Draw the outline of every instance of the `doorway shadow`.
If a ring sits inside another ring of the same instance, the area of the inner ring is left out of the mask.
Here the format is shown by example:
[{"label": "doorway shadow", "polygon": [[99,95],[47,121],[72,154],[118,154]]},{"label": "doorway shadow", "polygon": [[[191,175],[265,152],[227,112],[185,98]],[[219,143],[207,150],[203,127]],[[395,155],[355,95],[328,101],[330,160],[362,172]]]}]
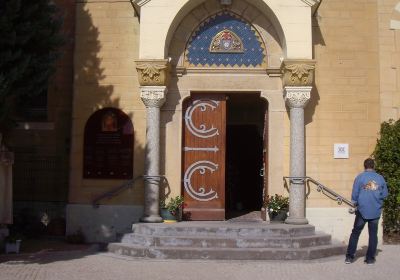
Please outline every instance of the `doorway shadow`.
[{"label": "doorway shadow", "polygon": [[260,210],[263,202],[264,181],[260,173],[263,166],[263,146],[264,124],[266,108],[266,102],[257,94],[246,93],[248,94],[230,94],[227,105],[226,130],[226,156],[225,167],[226,171],[225,206],[227,219],[235,219],[240,217],[245,220],[260,218],[260,214],[252,213]]}]

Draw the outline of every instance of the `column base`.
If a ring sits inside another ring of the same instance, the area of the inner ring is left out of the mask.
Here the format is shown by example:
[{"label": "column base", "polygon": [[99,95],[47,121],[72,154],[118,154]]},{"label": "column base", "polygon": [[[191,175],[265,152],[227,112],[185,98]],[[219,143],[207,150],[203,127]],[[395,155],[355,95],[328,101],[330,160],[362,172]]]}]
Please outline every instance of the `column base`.
[{"label": "column base", "polygon": [[292,217],[294,218],[288,217],[285,221],[286,224],[301,225],[309,224],[309,221],[305,218],[298,218]]},{"label": "column base", "polygon": [[147,223],[162,223],[163,221],[163,219],[158,215],[150,215],[152,216],[148,216],[140,218],[140,222]]}]

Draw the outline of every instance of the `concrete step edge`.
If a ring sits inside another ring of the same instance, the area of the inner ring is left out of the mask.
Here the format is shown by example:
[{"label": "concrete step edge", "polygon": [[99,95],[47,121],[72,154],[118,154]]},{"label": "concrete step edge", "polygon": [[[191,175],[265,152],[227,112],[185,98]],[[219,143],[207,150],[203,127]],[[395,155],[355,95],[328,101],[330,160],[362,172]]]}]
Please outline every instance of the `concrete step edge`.
[{"label": "concrete step edge", "polygon": [[241,248],[209,248],[205,249],[199,248],[167,248],[148,248],[140,246],[122,245],[118,244],[110,246],[109,251],[116,254],[125,255],[134,257],[162,259],[213,259],[236,260],[307,260],[327,257],[340,254],[344,254],[344,250],[343,246],[316,246],[312,248],[290,249],[275,248],[271,249]]},{"label": "concrete step edge", "polygon": [[207,236],[180,235],[163,235],[159,234],[155,235],[150,235],[135,233],[129,233],[132,237],[132,238],[136,237],[143,238],[176,238],[199,239],[210,239],[225,240],[223,239],[235,240],[239,239],[246,240],[258,240],[256,239],[265,240],[300,240],[316,238],[324,238],[324,237],[328,238],[332,237],[328,234],[324,233],[316,233],[312,235],[298,236],[275,235],[273,236],[268,235],[260,236],[237,236],[239,237],[233,236],[215,236],[211,235]]},{"label": "concrete step edge", "polygon": [[230,252],[237,251],[251,251],[256,252],[263,251],[290,252],[294,251],[305,252],[323,250],[335,248],[346,248],[346,246],[341,244],[337,244],[321,245],[311,247],[301,248],[217,248],[213,247],[207,248],[180,247],[153,247],[155,246],[150,247],[132,244],[110,243],[109,242],[108,247],[125,247],[130,249],[147,250],[165,250],[188,251],[232,251]]}]

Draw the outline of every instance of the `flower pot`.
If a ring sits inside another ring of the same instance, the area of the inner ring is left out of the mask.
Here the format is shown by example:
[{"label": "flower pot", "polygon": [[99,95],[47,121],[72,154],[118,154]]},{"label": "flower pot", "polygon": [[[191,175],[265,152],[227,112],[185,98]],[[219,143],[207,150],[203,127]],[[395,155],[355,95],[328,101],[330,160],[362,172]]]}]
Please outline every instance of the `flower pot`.
[{"label": "flower pot", "polygon": [[163,219],[165,224],[166,223],[170,223],[177,222],[177,220],[176,216],[172,214],[169,210],[165,208],[161,208],[160,211],[161,216]]},{"label": "flower pot", "polygon": [[167,223],[178,222],[182,220],[182,209],[180,208],[175,212],[177,213],[171,213],[168,209],[164,208],[161,208],[160,210],[160,214],[164,221],[164,223]]},{"label": "flower pot", "polygon": [[20,246],[21,240],[17,240],[14,242],[6,242],[5,247],[5,252],[6,254],[14,252],[18,254],[20,250]]},{"label": "flower pot", "polygon": [[283,209],[277,212],[269,212],[270,221],[273,222],[284,222],[288,216],[288,214],[287,216],[288,211],[287,209]]}]

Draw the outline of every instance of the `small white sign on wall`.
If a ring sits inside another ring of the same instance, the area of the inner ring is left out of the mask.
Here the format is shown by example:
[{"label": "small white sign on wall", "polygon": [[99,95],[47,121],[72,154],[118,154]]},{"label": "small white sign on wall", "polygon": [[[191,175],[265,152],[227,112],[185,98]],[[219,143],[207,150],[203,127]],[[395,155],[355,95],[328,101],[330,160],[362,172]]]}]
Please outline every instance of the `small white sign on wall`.
[{"label": "small white sign on wall", "polygon": [[337,159],[348,159],[349,157],[349,144],[343,143],[336,143],[338,144],[334,144],[334,158]]}]

